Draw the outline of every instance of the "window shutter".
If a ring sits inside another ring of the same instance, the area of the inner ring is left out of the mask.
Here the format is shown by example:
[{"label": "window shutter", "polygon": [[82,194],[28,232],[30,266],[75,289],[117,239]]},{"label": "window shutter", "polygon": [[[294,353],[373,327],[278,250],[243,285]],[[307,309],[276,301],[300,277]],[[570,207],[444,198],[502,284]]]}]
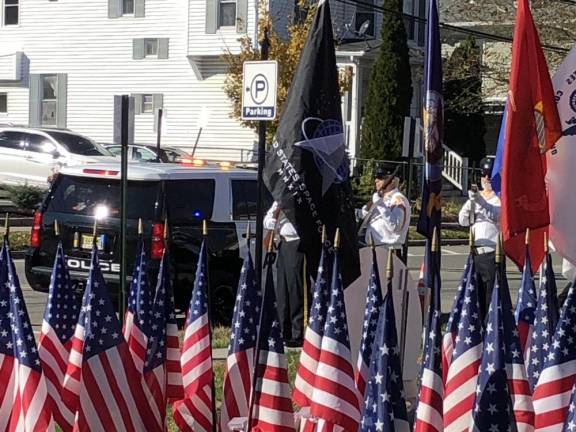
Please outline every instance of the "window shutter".
[{"label": "window shutter", "polygon": [[62,128],[66,128],[67,122],[67,74],[58,74],[57,77],[57,127]]},{"label": "window shutter", "polygon": [[215,34],[217,30],[218,26],[218,12],[219,0],[206,0],[206,34]]},{"label": "window shutter", "polygon": [[169,57],[169,38],[159,38],[158,41],[158,59],[168,59]]},{"label": "window shutter", "polygon": [[29,125],[32,127],[37,127],[41,126],[42,106],[42,95],[41,74],[30,74],[29,79]]},{"label": "window shutter", "polygon": [[138,18],[141,18],[145,17],[145,0],[134,0],[134,16]]},{"label": "window shutter", "polygon": [[142,94],[132,94],[131,96],[133,97],[134,103],[134,113],[137,114],[142,114],[143,96]]},{"label": "window shutter", "polygon": [[248,0],[237,0],[236,5],[236,31],[239,33],[247,33],[248,7]]},{"label": "window shutter", "polygon": [[122,0],[108,0],[108,17],[112,19],[113,18],[117,18],[122,16]]},{"label": "window shutter", "polygon": [[138,39],[133,39],[133,59],[135,60],[139,60],[144,58],[145,56],[145,41],[142,37]]}]

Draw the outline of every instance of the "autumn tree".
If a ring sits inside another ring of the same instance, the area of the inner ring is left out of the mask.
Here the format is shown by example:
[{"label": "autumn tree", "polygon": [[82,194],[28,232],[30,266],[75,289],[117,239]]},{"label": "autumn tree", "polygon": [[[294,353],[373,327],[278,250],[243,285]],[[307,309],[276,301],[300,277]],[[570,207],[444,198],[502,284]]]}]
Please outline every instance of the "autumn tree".
[{"label": "autumn tree", "polygon": [[[268,138],[274,137],[291,84],[300,59],[300,55],[305,44],[316,13],[316,6],[305,0],[299,0],[299,7],[295,8],[295,16],[291,19],[287,29],[287,37],[283,38],[279,29],[274,28],[276,20],[272,17],[265,1],[260,1],[259,24],[259,40],[263,41],[264,31],[268,31],[269,47],[269,59],[278,61],[278,74],[277,113],[276,120],[268,123]],[[231,116],[239,121],[245,126],[257,131],[259,122],[241,121],[243,62],[248,61],[255,61],[261,59],[260,49],[248,35],[239,39],[240,45],[240,52],[236,54],[229,51],[223,56],[229,68],[224,87],[224,91],[232,103],[233,109]],[[351,77],[351,71],[347,69],[341,72],[341,91],[347,91]]]},{"label": "autumn tree", "polygon": [[395,160],[401,158],[404,117],[409,114],[412,97],[412,80],[406,31],[402,17],[403,5],[402,0],[384,0],[384,10],[397,11],[397,13],[384,13],[382,22],[378,57],[372,67],[366,103],[360,150],[360,156],[365,159],[384,159]]}]

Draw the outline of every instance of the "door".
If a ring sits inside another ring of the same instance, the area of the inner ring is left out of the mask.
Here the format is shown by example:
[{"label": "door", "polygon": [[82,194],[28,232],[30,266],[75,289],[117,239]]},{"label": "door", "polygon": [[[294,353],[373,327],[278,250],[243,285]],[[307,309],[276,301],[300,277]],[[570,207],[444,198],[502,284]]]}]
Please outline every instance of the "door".
[{"label": "door", "polygon": [[21,132],[9,131],[0,131],[0,182],[10,184],[21,184],[25,182],[25,179],[21,172],[22,168],[25,143],[25,134]]},{"label": "door", "polygon": [[57,151],[57,147],[53,141],[43,135],[26,133],[26,144],[23,153],[23,162],[22,171],[31,182],[38,183],[47,182],[49,177],[53,176],[59,169],[60,165],[58,159],[62,155]]}]

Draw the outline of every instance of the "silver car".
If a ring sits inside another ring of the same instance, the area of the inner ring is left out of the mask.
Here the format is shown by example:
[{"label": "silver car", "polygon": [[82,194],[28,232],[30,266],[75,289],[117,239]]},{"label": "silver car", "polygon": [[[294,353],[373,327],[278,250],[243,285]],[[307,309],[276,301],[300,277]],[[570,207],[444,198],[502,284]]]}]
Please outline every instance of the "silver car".
[{"label": "silver car", "polygon": [[0,126],[0,184],[4,183],[12,185],[27,184],[47,188],[53,176],[63,167],[90,163],[115,161],[113,155],[106,149],[91,139],[69,130],[61,129],[35,128],[8,126]]}]

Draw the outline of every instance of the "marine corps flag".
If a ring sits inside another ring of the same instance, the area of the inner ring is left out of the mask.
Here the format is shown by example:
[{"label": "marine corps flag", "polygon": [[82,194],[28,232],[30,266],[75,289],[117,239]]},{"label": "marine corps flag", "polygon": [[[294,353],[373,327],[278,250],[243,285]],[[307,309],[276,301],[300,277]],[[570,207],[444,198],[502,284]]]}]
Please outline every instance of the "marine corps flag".
[{"label": "marine corps flag", "polygon": [[287,218],[294,224],[301,239],[300,249],[306,252],[308,269],[317,269],[320,255],[322,226],[326,225],[328,237],[332,238],[336,228],[340,227],[342,270],[344,287],[360,276],[360,271],[355,218],[351,187],[349,179],[349,162],[346,153],[342,122],[341,103],[329,3],[327,0],[320,0],[316,16],[301,56],[272,147],[267,155],[264,176],[265,183]]},{"label": "marine corps flag", "polygon": [[519,267],[523,266],[525,256],[524,235],[526,229],[530,227],[530,256],[532,260],[532,272],[536,271],[544,257],[544,234],[548,229],[550,221],[548,199],[545,182],[546,168],[546,154],[561,136],[562,132],[551,81],[547,65],[529,7],[529,0],[519,0],[517,12],[512,53],[512,61],[508,99],[502,180],[501,202],[502,200],[501,225],[506,253]]}]

